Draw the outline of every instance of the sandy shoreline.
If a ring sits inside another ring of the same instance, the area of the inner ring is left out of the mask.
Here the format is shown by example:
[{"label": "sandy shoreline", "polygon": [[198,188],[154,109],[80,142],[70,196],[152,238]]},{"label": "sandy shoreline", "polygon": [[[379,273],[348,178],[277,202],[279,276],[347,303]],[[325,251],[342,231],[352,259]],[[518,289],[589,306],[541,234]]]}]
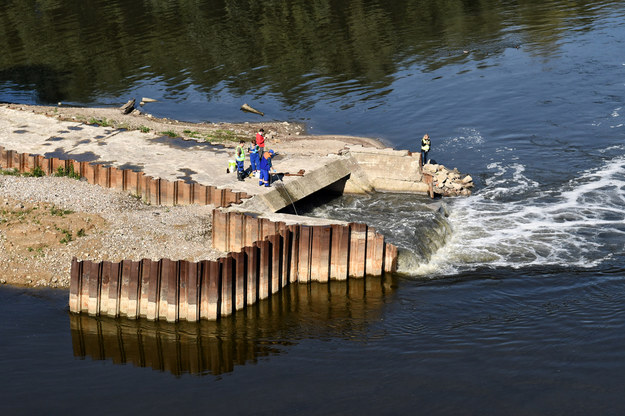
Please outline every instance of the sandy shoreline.
[{"label": "sandy shoreline", "polygon": [[123,115],[118,108],[99,108],[27,105],[17,104],[3,104],[8,108],[45,115],[65,121],[75,121],[88,123],[101,121],[115,128],[120,128],[132,130],[147,129],[153,132],[166,132],[171,131],[184,138],[214,141],[220,143],[229,144],[234,146],[239,138],[251,139],[261,126],[265,131],[273,147],[282,148],[293,151],[316,152],[312,145],[307,149],[299,146],[309,141],[315,141],[315,147],[319,146],[319,152],[335,153],[335,149],[340,149],[346,144],[360,144],[366,147],[373,147],[380,148],[389,147],[382,140],[373,138],[341,135],[311,135],[306,132],[305,124],[282,121],[269,120],[265,121],[260,118],[258,122],[230,123],[223,122],[213,123],[193,123],[165,118],[156,118],[147,113]]},{"label": "sandy shoreline", "polygon": [[[0,284],[8,284],[39,287],[45,286],[67,288],[72,256],[81,260],[110,261],[169,258],[191,260],[214,259],[224,254],[211,248],[211,206],[185,206],[167,207],[147,205],[127,194],[74,179],[53,177],[35,178],[0,175]],[[369,147],[386,147],[380,140],[345,136],[307,136],[303,125],[285,122],[235,123],[186,123],[174,120],[156,118],[146,115],[124,115],[116,108],[79,108],[34,106],[10,104],[6,107],[36,114],[43,114],[60,120],[87,123],[99,122],[109,127],[132,130],[147,129],[154,132],[173,132],[182,137],[201,141],[211,137],[227,147],[234,146],[236,137],[251,138],[261,126],[268,132],[268,141],[281,152],[308,154],[312,156],[338,152],[348,144],[359,144]],[[0,144],[11,149],[11,137],[0,137]]]}]

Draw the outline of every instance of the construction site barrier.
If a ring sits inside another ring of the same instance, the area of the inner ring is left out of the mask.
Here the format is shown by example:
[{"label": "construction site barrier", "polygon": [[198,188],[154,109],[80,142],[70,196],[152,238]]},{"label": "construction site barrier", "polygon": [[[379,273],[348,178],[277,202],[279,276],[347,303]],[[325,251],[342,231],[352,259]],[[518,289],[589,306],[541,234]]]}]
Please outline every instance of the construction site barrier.
[{"label": "construction site barrier", "polygon": [[119,189],[139,197],[147,203],[151,204],[168,206],[197,204],[202,205],[213,205],[217,207],[227,207],[233,204],[238,204],[250,196],[244,192],[236,192],[229,189],[222,189],[193,182],[189,183],[181,180],[172,182],[167,180],[148,176],[141,172],[108,166],[91,162],[80,162],[70,159],[48,158],[38,155],[17,152],[0,146],[0,168],[7,169],[15,169],[21,173],[31,173],[38,167],[46,175],[53,175],[60,172],[64,173],[73,172],[86,179],[87,183],[99,185],[105,188]]}]

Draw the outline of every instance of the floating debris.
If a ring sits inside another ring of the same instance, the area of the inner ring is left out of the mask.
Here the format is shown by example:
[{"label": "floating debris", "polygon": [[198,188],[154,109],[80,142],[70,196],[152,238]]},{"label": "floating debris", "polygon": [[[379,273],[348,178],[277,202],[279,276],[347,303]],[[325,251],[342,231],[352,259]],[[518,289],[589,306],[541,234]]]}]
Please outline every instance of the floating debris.
[{"label": "floating debris", "polygon": [[248,105],[249,104],[244,103],[241,107],[241,110],[244,111],[252,113],[262,115],[260,116],[264,116],[264,113],[257,110]]}]

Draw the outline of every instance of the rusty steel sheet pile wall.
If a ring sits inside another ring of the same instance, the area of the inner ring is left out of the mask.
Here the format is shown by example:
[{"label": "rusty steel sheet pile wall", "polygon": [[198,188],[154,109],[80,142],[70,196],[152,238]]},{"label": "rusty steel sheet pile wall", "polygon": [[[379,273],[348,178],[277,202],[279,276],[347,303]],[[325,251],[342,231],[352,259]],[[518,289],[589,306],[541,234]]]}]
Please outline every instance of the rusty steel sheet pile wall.
[{"label": "rusty steel sheet pile wall", "polygon": [[168,259],[112,262],[97,262],[72,260],[69,303],[70,311],[92,315],[101,315],[113,317],[142,318],[175,322],[180,320],[195,321],[202,319],[214,320],[229,315],[279,291],[289,283],[291,257],[289,253],[292,239],[289,230],[283,235],[277,234],[255,243],[241,251],[232,253],[215,261],[192,262],[183,260],[173,261]]},{"label": "rusty steel sheet pile wall", "polygon": [[154,178],[143,173],[127,169],[121,169],[91,162],[80,162],[70,159],[51,158],[8,150],[0,145],[0,168],[9,169],[15,169],[22,173],[32,172],[35,168],[39,168],[47,175],[53,175],[61,169],[66,172],[73,171],[86,179],[88,183],[99,185],[106,188],[119,189],[141,197],[147,203],[167,206],[196,204],[203,205],[214,205],[218,207],[227,207],[233,204],[237,204],[250,197],[246,193],[233,191],[229,189],[219,189],[213,186],[208,186],[197,183],[189,183],[182,181],[169,181],[164,179]]},{"label": "rusty steel sheet pile wall", "polygon": [[[367,275],[378,276],[395,271],[397,266],[397,247],[384,241],[384,237],[366,224],[338,224],[315,226],[277,222],[247,214],[213,210],[213,246],[230,254],[215,261],[192,262],[168,259],[112,262],[72,261],[69,304],[72,312],[115,317],[142,318],[153,320],[180,321],[215,320],[267,298],[294,282],[327,282],[331,280],[343,281],[349,278],[363,278]],[[39,168],[48,176],[60,171],[77,173],[89,183],[122,190],[138,196],[148,203],[167,206],[193,204],[212,205],[224,207],[239,203],[250,195],[230,190],[180,181],[173,182],[148,176],[143,173],[89,162],[51,158],[12,151],[0,146],[0,168],[16,170],[23,173]]]},{"label": "rusty steel sheet pile wall", "polygon": [[[233,313],[277,293],[291,283],[342,281],[355,278],[359,281],[367,275],[379,276],[397,269],[397,248],[385,242],[383,236],[365,224],[336,224],[325,226],[288,225],[239,213],[228,213],[214,209],[214,246],[230,254],[215,261],[192,262],[183,260],[173,261],[168,259],[112,262],[72,261],[69,305],[72,312],[114,317],[141,318],[174,322],[181,321],[215,320]],[[256,239],[248,245],[247,237]]]},{"label": "rusty steel sheet pile wall", "polygon": [[384,236],[371,227],[361,223],[337,224],[318,226],[310,226],[299,224],[288,225],[283,222],[277,222],[240,212],[226,212],[215,209],[213,213],[213,247],[225,252],[237,252],[257,241],[261,241],[275,235],[280,235],[291,240],[284,246],[290,251],[284,255],[290,256],[288,275],[291,282],[300,281],[313,281],[344,280],[348,278],[361,278],[367,275],[379,276],[396,271],[397,263],[397,247],[385,241]]}]

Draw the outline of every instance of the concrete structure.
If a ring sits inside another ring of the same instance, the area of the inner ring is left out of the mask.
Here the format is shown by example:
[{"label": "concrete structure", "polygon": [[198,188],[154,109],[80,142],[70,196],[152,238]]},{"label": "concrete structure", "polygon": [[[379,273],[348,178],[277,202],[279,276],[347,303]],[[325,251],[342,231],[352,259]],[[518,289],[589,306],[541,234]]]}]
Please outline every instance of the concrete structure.
[{"label": "concrete structure", "polygon": [[70,310],[94,315],[121,316],[174,322],[180,320],[218,319],[281,291],[287,284],[355,280],[370,276],[381,276],[396,270],[397,248],[385,242],[385,238],[368,225],[299,217],[289,219],[274,214],[292,203],[324,190],[354,193],[383,192],[429,192],[432,197],[432,175],[424,174],[420,167],[420,155],[404,151],[347,146],[337,154],[311,157],[305,154],[280,153],[274,164],[282,172],[305,170],[304,176],[276,176],[272,188],[259,187],[256,179],[238,182],[235,175],[224,172],[233,150],[220,145],[89,125],[84,123],[59,121],[52,117],[26,113],[0,106],[0,167],[26,172],[40,167],[45,174],[73,170],[90,183],[126,191],[139,196],[148,203],[162,205],[205,204],[230,208],[226,210],[216,209],[213,215],[213,246],[230,254],[215,261],[187,262],[168,259],[95,263],[73,259],[71,271]]},{"label": "concrete structure", "polygon": [[351,165],[351,175],[345,184],[344,193],[379,192],[390,192],[429,193],[431,186],[425,181],[420,164],[420,153],[412,153],[406,150],[382,149],[367,148],[360,146],[347,146],[344,155],[349,157],[354,161]]}]

